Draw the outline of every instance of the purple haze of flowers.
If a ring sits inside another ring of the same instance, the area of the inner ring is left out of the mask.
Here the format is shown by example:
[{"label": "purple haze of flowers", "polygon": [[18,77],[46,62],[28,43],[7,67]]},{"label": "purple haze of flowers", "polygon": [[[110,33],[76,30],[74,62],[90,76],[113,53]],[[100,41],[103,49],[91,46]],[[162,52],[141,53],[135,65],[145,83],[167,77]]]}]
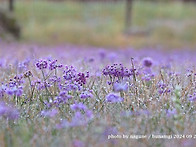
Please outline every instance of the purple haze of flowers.
[{"label": "purple haze of flowers", "polygon": [[128,90],[128,83],[114,83],[113,88],[115,92],[121,92],[122,91],[127,92]]},{"label": "purple haze of flowers", "polygon": [[145,57],[144,59],[143,57],[142,64],[144,67],[151,67],[153,65],[153,61],[152,58],[148,57]]},{"label": "purple haze of flowers", "polygon": [[102,61],[106,56],[106,54],[105,50],[101,49],[99,52],[99,55]]},{"label": "purple haze of flowers", "polygon": [[59,124],[57,125],[57,129],[66,128],[67,126],[67,128],[71,127],[84,126],[88,124],[90,120],[91,121],[94,117],[93,112],[90,110],[86,110],[86,112],[84,114],[79,111],[76,111],[73,117],[72,118],[71,122],[67,121],[69,120],[64,120]]},{"label": "purple haze of flowers", "polygon": [[15,120],[19,118],[19,114],[18,110],[14,108],[11,106],[7,106],[5,103],[1,102],[0,105],[0,117],[4,117],[10,120]]},{"label": "purple haze of flowers", "polygon": [[81,126],[87,125],[90,120],[93,119],[93,115],[92,111],[88,110],[87,109],[87,113],[83,114],[79,111],[75,112],[75,114],[72,118],[72,121],[70,123],[70,127]]},{"label": "purple haze of flowers", "polygon": [[41,112],[41,116],[47,117],[51,118],[54,117],[58,114],[58,110],[54,108],[55,109],[48,110],[44,110]]},{"label": "purple haze of flowers", "polygon": [[107,95],[106,98],[106,102],[112,103],[116,103],[124,101],[122,100],[124,99],[119,96],[113,93],[111,93]]}]

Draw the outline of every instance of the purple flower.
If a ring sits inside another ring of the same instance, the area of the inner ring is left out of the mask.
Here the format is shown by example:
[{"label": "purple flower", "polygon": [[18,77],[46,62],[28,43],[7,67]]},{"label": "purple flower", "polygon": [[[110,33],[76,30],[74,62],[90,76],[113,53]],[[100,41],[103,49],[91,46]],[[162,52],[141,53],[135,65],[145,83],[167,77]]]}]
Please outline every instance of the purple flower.
[{"label": "purple flower", "polygon": [[123,98],[122,98],[117,95],[113,93],[111,93],[107,95],[106,98],[106,102],[113,103],[122,102],[123,100]]},{"label": "purple flower", "polygon": [[71,80],[75,78],[77,73],[75,68],[73,66],[67,67],[69,66],[66,66],[64,71],[64,75],[63,76],[65,80]]},{"label": "purple flower", "polygon": [[166,109],[166,116],[169,117],[173,116],[173,115],[177,114],[177,113],[176,109],[170,110],[172,109],[168,109],[167,111]]},{"label": "purple flower", "polygon": [[81,93],[80,96],[81,99],[92,98],[93,96],[89,91],[85,91]]},{"label": "purple flower", "polygon": [[57,106],[62,103],[63,104],[67,103],[68,100],[72,98],[73,97],[66,92],[67,91],[64,91],[60,92],[59,96],[56,97],[54,101],[54,104],[58,105]]},{"label": "purple flower", "polygon": [[88,123],[88,119],[86,119],[85,115],[78,111],[76,112],[75,113],[75,114],[72,118],[72,120],[69,125],[70,127],[83,126],[87,124]]},{"label": "purple flower", "polygon": [[23,92],[23,87],[19,86],[21,87],[15,87],[17,86],[13,87],[7,87],[5,91],[8,95],[13,96],[11,95],[15,95],[19,97],[22,96]]},{"label": "purple flower", "polygon": [[48,117],[53,118],[51,117],[55,117],[58,113],[58,110],[54,108],[54,109],[49,110],[45,110],[41,111],[41,116]]},{"label": "purple flower", "polygon": [[84,73],[79,73],[77,74],[77,78],[75,80],[76,82],[82,86],[82,85],[86,84],[86,78],[90,77],[89,76],[89,72],[88,71],[86,76]]},{"label": "purple flower", "polygon": [[124,92],[128,91],[128,83],[114,83],[113,88],[115,92],[119,92],[124,91]]},{"label": "purple flower", "polygon": [[153,60],[149,57],[145,57],[144,59],[143,57],[142,63],[144,67],[151,67],[153,64]]},{"label": "purple flower", "polygon": [[56,62],[57,64],[57,60],[54,60],[50,62],[49,65],[49,69],[52,70],[56,69],[57,68],[62,68],[64,66],[61,64],[57,65]]},{"label": "purple flower", "polygon": [[106,56],[106,54],[105,50],[101,49],[100,51],[99,49],[99,55],[102,61]]},{"label": "purple flower", "polygon": [[85,84],[86,84],[87,77],[88,79],[89,77],[89,72],[85,73],[87,74],[83,73],[77,73],[74,67],[72,66],[70,67],[66,66],[64,72],[64,76],[63,74],[64,79],[69,81],[73,83],[75,82],[81,86]]},{"label": "purple flower", "polygon": [[4,104],[6,103],[1,102],[0,105],[0,117],[4,117],[11,120],[15,120],[19,118],[19,114],[18,110],[13,107],[14,106],[8,106]]},{"label": "purple flower", "polygon": [[61,78],[56,76],[52,76],[49,80],[51,83],[55,83],[55,82],[59,83],[61,80]]},{"label": "purple flower", "polygon": [[[89,122],[90,121],[94,118],[93,113],[91,110],[86,110],[86,112],[84,113],[79,112],[81,111],[76,111],[74,115],[75,116],[73,116],[71,121],[65,120],[64,120],[59,124],[57,126],[58,130],[59,129],[67,127],[69,128],[70,127],[84,126],[88,124]],[[72,107],[74,107],[73,105]]]},{"label": "purple flower", "polygon": [[86,105],[85,105],[82,103],[80,103],[76,104],[78,103],[70,105],[71,110],[76,111],[80,110],[84,110],[84,112],[87,108]]},{"label": "purple flower", "polygon": [[195,92],[193,96],[191,94],[188,99],[188,100],[192,102],[196,101],[196,94]]},{"label": "purple flower", "polygon": [[24,73],[24,78],[27,78],[33,76],[31,72],[31,70],[30,72],[29,70]]},{"label": "purple flower", "polygon": [[41,70],[44,69],[46,69],[48,65],[48,62],[45,60],[40,60],[36,63],[36,67]]},{"label": "purple flower", "polygon": [[168,85],[162,82],[159,82],[157,86],[159,94],[170,93],[171,91],[171,90],[168,86]]},{"label": "purple flower", "polygon": [[128,69],[121,64],[113,64],[113,65],[105,67],[103,70],[103,74],[106,76],[112,77],[113,79],[115,78],[122,79],[126,77],[131,77],[129,76],[133,75],[133,71],[132,69]]}]

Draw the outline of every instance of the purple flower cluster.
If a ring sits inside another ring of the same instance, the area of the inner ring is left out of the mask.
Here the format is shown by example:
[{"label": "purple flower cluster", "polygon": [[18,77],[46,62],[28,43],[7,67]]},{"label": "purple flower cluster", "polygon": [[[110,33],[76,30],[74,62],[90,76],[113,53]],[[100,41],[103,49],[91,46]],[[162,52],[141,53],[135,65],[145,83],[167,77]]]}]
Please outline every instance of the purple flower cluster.
[{"label": "purple flower cluster", "polygon": [[89,73],[88,71],[86,75],[83,73],[78,73],[76,78],[75,81],[81,86],[86,84],[86,79],[89,78]]},{"label": "purple flower cluster", "polygon": [[66,66],[64,71],[64,75],[63,76],[65,80],[70,81],[70,83],[75,83],[80,86],[82,86],[86,84],[86,81],[88,77],[89,79],[89,72],[85,73],[87,74],[83,73],[77,73],[76,69],[72,66],[70,67]]},{"label": "purple flower cluster", "polygon": [[61,68],[64,66],[61,64],[57,64],[57,60],[50,60],[52,59],[46,60],[42,60],[42,59],[36,62],[38,63],[35,64],[38,69],[40,69],[40,70],[49,68],[49,70],[52,70],[50,71],[57,69],[57,68]]},{"label": "purple flower cluster", "polygon": [[168,86],[168,85],[162,82],[159,82],[157,86],[159,94],[170,93],[171,91],[171,90]]},{"label": "purple flower cluster", "polygon": [[12,95],[18,96],[18,97],[22,96],[23,92],[23,88],[22,84],[24,83],[23,78],[23,76],[21,75],[17,76],[16,76],[12,79],[10,79],[8,83],[4,85],[2,85],[0,92],[2,97],[3,95],[4,97],[5,92],[7,95],[13,96]]},{"label": "purple flower cluster", "polygon": [[49,66],[49,70],[54,70],[58,68],[62,68],[64,66],[61,64],[58,65],[57,62],[57,60],[52,60],[54,61],[50,61]]},{"label": "purple flower cluster", "polygon": [[69,92],[65,91],[62,91],[58,94],[60,95],[56,97],[54,101],[54,103],[58,108],[59,104],[66,104],[69,99],[72,99],[72,96],[67,93]]},{"label": "purple flower cluster", "polygon": [[113,65],[105,67],[103,70],[103,74],[106,76],[111,76],[109,77],[115,78],[115,77],[119,79],[122,79],[126,77],[131,77],[129,76],[133,75],[133,71],[132,69],[128,69],[121,64],[113,64]]},{"label": "purple flower cluster", "polygon": [[46,69],[48,66],[48,62],[45,60],[40,60],[36,63],[36,67],[41,70],[44,69]]}]

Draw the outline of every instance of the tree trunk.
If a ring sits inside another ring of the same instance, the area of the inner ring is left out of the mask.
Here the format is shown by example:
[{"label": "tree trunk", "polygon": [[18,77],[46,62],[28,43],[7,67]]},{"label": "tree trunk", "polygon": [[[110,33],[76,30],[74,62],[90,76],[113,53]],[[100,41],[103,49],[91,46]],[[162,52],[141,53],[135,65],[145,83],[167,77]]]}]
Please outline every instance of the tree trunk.
[{"label": "tree trunk", "polygon": [[10,11],[14,11],[14,0],[9,0],[9,9]]},{"label": "tree trunk", "polygon": [[131,25],[132,11],[132,4],[133,0],[126,0],[126,6],[125,19],[125,31],[128,31],[130,29]]}]

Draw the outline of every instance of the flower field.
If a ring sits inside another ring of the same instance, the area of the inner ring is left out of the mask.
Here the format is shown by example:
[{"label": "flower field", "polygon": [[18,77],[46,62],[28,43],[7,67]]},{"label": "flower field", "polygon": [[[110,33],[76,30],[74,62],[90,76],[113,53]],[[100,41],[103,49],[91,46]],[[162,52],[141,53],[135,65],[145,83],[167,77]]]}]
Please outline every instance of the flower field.
[{"label": "flower field", "polygon": [[0,146],[68,146],[72,147],[129,146],[188,146],[192,147],[196,145],[196,113],[195,109],[196,103],[196,71],[195,67],[196,59],[196,52],[192,50],[177,50],[165,51],[160,48],[145,48],[137,50],[130,48],[121,49],[117,50],[91,47],[67,45],[63,46],[48,47],[42,46],[0,42],[0,140]]}]

